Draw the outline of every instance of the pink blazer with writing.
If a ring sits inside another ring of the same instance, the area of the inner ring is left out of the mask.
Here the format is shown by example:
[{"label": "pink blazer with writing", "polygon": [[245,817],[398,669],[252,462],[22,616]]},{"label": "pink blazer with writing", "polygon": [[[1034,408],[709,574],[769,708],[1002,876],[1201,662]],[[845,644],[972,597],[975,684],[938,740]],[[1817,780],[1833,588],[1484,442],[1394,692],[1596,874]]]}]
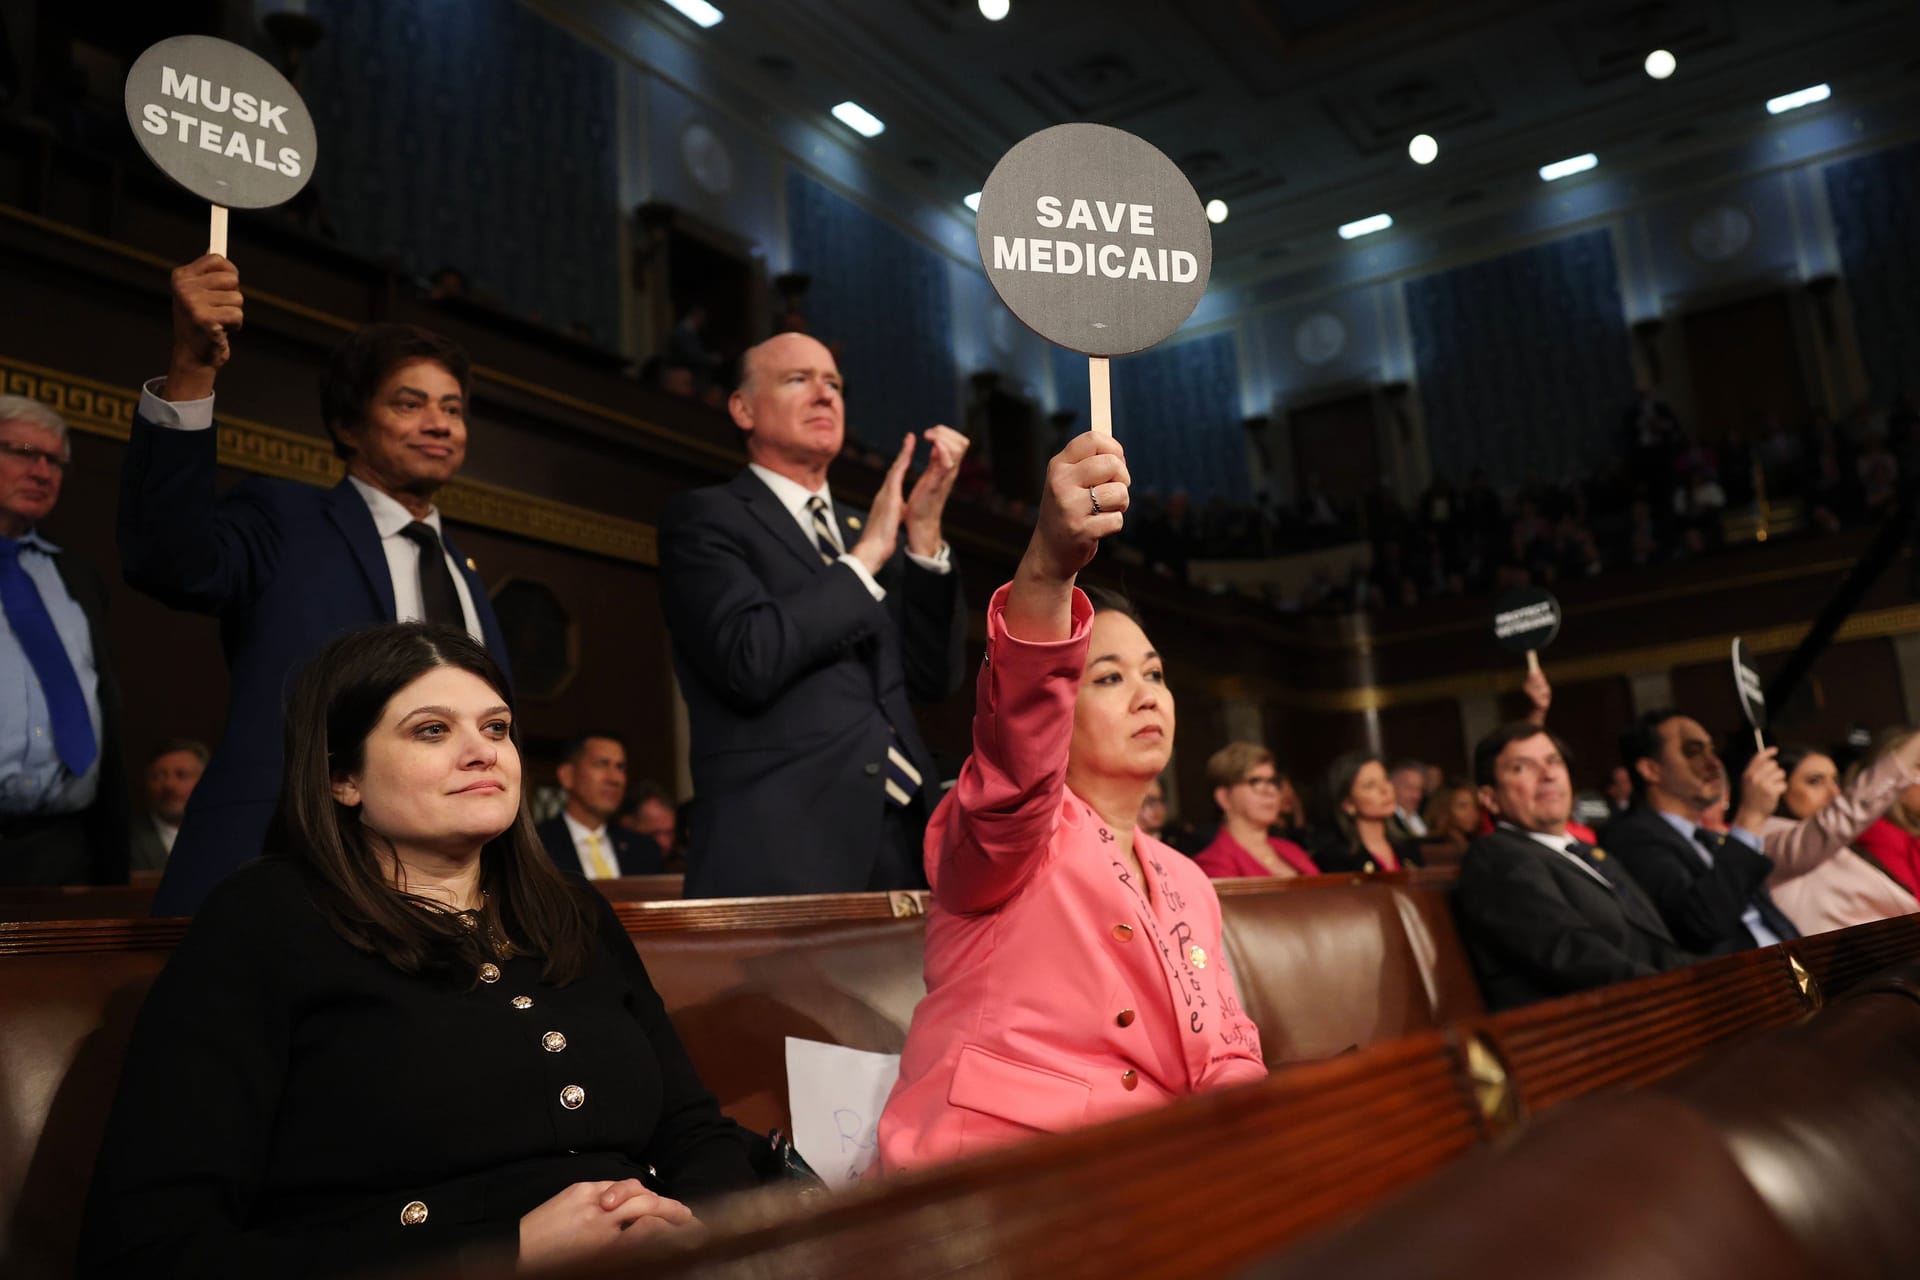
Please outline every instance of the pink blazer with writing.
[{"label": "pink blazer with writing", "polygon": [[1060,1131],[1143,1110],[1189,1092],[1265,1078],[1257,1030],[1242,1010],[1225,960],[1219,904],[1205,875],[1186,858],[1141,832],[1134,845],[1148,883],[1139,885],[1114,853],[1114,835],[1065,782],[1075,703],[1089,642],[1092,606],[1075,590],[1071,638],[1057,643],[1027,643],[1007,635],[1003,617],[1006,586],[988,606],[988,652],[978,680],[973,752],[929,825],[925,848],[931,894],[925,954],[927,995],[914,1012],[897,1081],[879,1122],[880,1161],[887,1171],[919,1167],[1048,1131]]}]

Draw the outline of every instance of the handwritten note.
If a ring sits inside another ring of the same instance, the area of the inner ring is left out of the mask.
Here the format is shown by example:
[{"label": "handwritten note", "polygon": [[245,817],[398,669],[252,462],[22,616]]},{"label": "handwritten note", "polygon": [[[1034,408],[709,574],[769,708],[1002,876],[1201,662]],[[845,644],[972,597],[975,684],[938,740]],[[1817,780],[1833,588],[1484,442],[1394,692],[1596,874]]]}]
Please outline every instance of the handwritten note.
[{"label": "handwritten note", "polygon": [[863,1178],[878,1156],[876,1130],[880,1113],[899,1073],[900,1056],[855,1050],[834,1045],[788,1037],[785,1044],[794,1144],[799,1153],[830,1187],[840,1188]]}]

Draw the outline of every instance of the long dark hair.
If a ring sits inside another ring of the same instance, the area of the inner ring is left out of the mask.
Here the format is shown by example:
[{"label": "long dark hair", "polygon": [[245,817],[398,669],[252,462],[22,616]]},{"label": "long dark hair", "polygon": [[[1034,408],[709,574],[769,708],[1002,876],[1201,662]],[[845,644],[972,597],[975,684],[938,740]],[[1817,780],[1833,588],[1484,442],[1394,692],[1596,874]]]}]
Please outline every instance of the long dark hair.
[{"label": "long dark hair", "polygon": [[[440,666],[464,670],[486,682],[512,710],[513,696],[501,671],[479,643],[455,628],[403,622],[350,633],[328,644],[300,674],[290,692],[285,720],[284,769],[279,807],[268,835],[267,851],[288,857],[301,867],[318,909],[341,938],[362,951],[378,954],[405,973],[453,977],[476,974],[481,964],[513,950],[541,955],[545,980],[561,985],[582,976],[591,965],[596,927],[586,890],[568,884],[541,849],[523,798],[512,826],[482,847],[481,883],[488,896],[476,926],[407,889],[400,863],[384,864],[358,810],[338,803],[331,792],[334,778],[363,770],[366,742],[391,699],[419,677]],[[517,751],[521,734],[516,720],[508,732]]]},{"label": "long dark hair", "polygon": [[1336,833],[1340,845],[1350,851],[1359,852],[1363,846],[1355,818],[1346,812],[1345,805],[1360,772],[1368,763],[1384,763],[1379,755],[1365,749],[1345,752],[1330,763],[1325,774],[1323,797],[1327,822]]}]

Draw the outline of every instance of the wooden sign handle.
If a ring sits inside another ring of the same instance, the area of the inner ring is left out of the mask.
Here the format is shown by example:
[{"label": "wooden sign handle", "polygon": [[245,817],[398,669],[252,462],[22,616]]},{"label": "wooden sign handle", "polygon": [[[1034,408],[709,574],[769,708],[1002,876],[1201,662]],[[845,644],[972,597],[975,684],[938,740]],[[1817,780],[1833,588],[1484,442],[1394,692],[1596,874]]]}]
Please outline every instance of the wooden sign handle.
[{"label": "wooden sign handle", "polygon": [[1103,357],[1089,357],[1090,409],[1090,428],[1094,434],[1105,437],[1111,437],[1111,396],[1108,358]]},{"label": "wooden sign handle", "polygon": [[1758,727],[1754,727],[1753,731],[1755,739],[1757,751],[1765,752],[1766,748],[1763,731]]},{"label": "wooden sign handle", "polygon": [[1529,649],[1526,653],[1528,671],[1530,675],[1537,675],[1542,672],[1536,650]]},{"label": "wooden sign handle", "polygon": [[216,204],[210,206],[209,246],[207,253],[226,257],[228,249],[228,208]]}]

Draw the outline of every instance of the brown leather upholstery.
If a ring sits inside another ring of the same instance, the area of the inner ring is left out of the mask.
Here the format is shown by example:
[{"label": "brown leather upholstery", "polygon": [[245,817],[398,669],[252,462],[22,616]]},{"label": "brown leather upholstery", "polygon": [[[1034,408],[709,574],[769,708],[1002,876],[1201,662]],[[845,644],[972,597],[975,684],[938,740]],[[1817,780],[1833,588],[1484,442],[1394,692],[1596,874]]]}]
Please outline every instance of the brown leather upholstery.
[{"label": "brown leather upholstery", "polygon": [[779,929],[651,932],[635,936],[635,943],[702,1078],[731,1116],[764,1133],[775,1127],[791,1132],[787,1101],[784,1040],[788,1035],[878,1052],[899,1053],[916,1003],[925,993],[922,971],[924,919],[887,919]]},{"label": "brown leather upholstery", "polygon": [[166,950],[147,950],[11,957],[0,961],[0,1274],[15,1280],[50,1280],[71,1275],[81,1209],[136,1013],[149,985],[166,960]]},{"label": "brown leather upholstery", "polygon": [[1790,1231],[1801,1240],[1830,1277],[1910,1277],[1920,1271],[1920,1029],[1920,971],[1911,969],[1870,984],[1867,991],[1840,1000],[1806,1025],[1777,1030],[1685,1072],[1665,1086],[1723,1132],[1729,1152]]},{"label": "brown leather upholstery", "polygon": [[1771,1214],[1705,1120],[1668,1098],[1629,1095],[1572,1104],[1537,1125],[1510,1148],[1477,1152],[1346,1229],[1302,1245],[1242,1274],[1262,1280],[1316,1280],[1323,1278],[1540,1277],[1568,1280],[1814,1280],[1822,1274]]}]

